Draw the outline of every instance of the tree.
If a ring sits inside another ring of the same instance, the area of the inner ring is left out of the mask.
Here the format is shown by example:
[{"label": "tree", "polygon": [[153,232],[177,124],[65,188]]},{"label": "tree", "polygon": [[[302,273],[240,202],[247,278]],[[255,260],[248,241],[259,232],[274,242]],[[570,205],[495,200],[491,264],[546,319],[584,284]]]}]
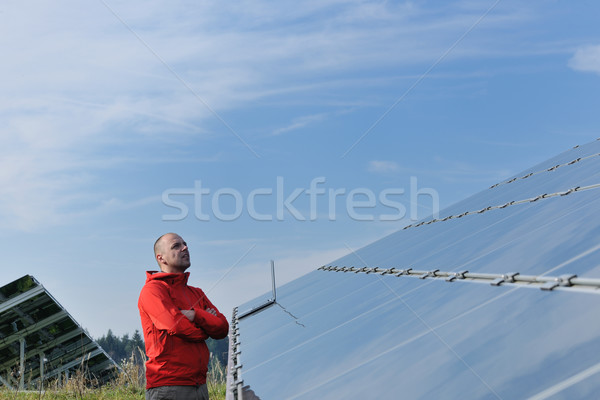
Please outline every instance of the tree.
[{"label": "tree", "polygon": [[[134,334],[130,337],[127,333],[120,338],[114,335],[110,328],[107,333],[95,341],[106,351],[113,360],[120,364],[125,360],[135,354],[134,359],[138,362],[142,362],[138,354],[138,348],[145,353],[145,347],[143,338],[139,331],[135,330]],[[220,361],[222,365],[226,365],[228,356],[228,345],[229,347],[228,337],[220,340],[216,340],[209,338],[206,343],[211,354],[212,358],[216,358]]]},{"label": "tree", "polygon": [[216,340],[209,338],[206,342],[212,357],[216,358],[220,361],[222,365],[226,365],[227,363],[229,342],[228,337],[223,338],[225,339]]}]

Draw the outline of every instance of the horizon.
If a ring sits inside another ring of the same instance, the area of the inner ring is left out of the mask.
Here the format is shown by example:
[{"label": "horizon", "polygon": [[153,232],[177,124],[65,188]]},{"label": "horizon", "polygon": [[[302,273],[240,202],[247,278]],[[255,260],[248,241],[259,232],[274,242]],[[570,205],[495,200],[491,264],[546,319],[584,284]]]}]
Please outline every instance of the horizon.
[{"label": "horizon", "polygon": [[155,268],[152,243],[165,232],[178,232],[190,245],[190,284],[199,287],[229,320],[233,308],[271,291],[269,260],[274,260],[279,286],[576,146],[600,138],[600,34],[596,19],[600,4],[500,1],[349,2],[339,1],[296,3],[239,2],[234,4],[166,2],[145,3],[101,0],[95,3],[8,3],[0,6],[2,49],[2,137],[0,219],[6,266],[2,286],[26,274],[33,275],[95,339],[112,330],[118,337],[142,329],[136,304],[147,270]]}]

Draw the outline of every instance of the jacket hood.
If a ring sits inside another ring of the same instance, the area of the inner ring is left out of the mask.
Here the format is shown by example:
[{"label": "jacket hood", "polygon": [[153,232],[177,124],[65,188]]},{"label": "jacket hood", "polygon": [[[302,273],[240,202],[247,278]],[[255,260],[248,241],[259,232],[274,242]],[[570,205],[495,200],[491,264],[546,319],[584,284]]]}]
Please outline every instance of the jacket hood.
[{"label": "jacket hood", "polygon": [[190,273],[189,272],[179,273],[167,273],[159,271],[146,271],[146,283],[156,280],[168,280],[172,283],[178,283],[183,282],[181,283],[187,284]]}]

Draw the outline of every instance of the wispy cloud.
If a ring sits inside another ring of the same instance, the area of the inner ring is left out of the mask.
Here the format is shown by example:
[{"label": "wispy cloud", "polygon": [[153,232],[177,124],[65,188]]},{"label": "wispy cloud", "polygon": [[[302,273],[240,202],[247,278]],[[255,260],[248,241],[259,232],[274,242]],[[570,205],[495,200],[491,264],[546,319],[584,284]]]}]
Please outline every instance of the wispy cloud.
[{"label": "wispy cloud", "polygon": [[[159,148],[170,141],[182,141],[214,136],[214,115],[190,93],[156,57],[100,2],[84,7],[74,0],[57,4],[34,0],[28,3],[10,2],[2,5],[0,45],[2,49],[0,104],[0,138],[4,156],[0,161],[0,185],[6,189],[0,203],[0,219],[15,227],[37,226],[58,223],[70,207],[93,210],[114,196],[94,200],[93,180],[100,179],[98,160],[103,160],[104,169],[126,159],[113,151],[137,143],[146,148]],[[430,62],[448,45],[443,38],[456,36],[482,9],[451,5],[443,14],[435,15],[415,3],[370,3],[341,0],[293,2],[240,1],[235,4],[204,2],[194,4],[156,0],[144,3],[106,1],[109,6],[213,109],[220,113],[241,109],[258,101],[282,99],[285,94],[302,92],[312,104],[326,86],[330,103],[349,101],[344,91],[374,78],[363,73],[367,69],[399,76],[401,68]],[[529,17],[520,10],[514,9],[486,17],[486,30],[504,29]],[[272,132],[275,136],[321,122],[330,114],[316,113],[295,119],[289,124]],[[453,57],[468,57],[487,48],[484,41],[475,41]]]},{"label": "wispy cloud", "polygon": [[450,160],[437,156],[433,158],[439,166],[438,170],[421,170],[420,173],[424,175],[432,175],[440,177],[447,182],[496,182],[505,179],[517,171],[512,172],[507,168],[489,169],[463,161]]},{"label": "wispy cloud", "polygon": [[220,240],[213,240],[205,241],[201,242],[202,245],[210,247],[213,246],[221,246],[225,247],[234,246],[249,247],[250,245],[258,243],[263,240],[259,238],[244,238],[242,239]]},{"label": "wispy cloud", "polygon": [[600,45],[590,45],[578,48],[575,52],[572,58],[568,61],[568,66],[576,71],[593,72],[600,74]]},{"label": "wispy cloud", "polygon": [[328,116],[325,112],[320,114],[310,115],[297,118],[293,119],[291,123],[285,127],[279,128],[273,131],[273,135],[278,135],[295,130],[300,129],[304,127],[313,123],[320,122]]},{"label": "wispy cloud", "polygon": [[399,165],[395,162],[391,161],[374,160],[369,162],[368,167],[368,172],[381,173],[387,173],[396,172],[400,169]]}]

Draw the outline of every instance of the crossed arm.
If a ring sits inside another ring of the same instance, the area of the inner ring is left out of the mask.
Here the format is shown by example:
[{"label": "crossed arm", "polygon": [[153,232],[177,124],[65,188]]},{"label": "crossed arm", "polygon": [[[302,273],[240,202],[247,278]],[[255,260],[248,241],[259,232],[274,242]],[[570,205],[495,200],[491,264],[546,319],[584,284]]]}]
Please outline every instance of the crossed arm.
[{"label": "crossed arm", "polygon": [[157,329],[162,330],[166,330],[168,334],[177,336],[190,341],[202,341],[210,337],[217,339],[225,337],[228,332],[228,323],[225,317],[217,311],[210,301],[204,297],[207,308],[203,310],[199,305],[190,310],[179,310],[169,295],[168,289],[159,284],[146,285],[142,291],[139,301],[139,307],[150,319]]},{"label": "crossed arm", "polygon": [[212,338],[217,339],[221,339],[227,336],[229,328],[227,320],[208,299],[202,292],[201,297],[206,308],[202,309],[201,307],[195,307],[190,311],[194,312],[193,318],[189,321],[193,321],[195,325],[199,326]]}]

